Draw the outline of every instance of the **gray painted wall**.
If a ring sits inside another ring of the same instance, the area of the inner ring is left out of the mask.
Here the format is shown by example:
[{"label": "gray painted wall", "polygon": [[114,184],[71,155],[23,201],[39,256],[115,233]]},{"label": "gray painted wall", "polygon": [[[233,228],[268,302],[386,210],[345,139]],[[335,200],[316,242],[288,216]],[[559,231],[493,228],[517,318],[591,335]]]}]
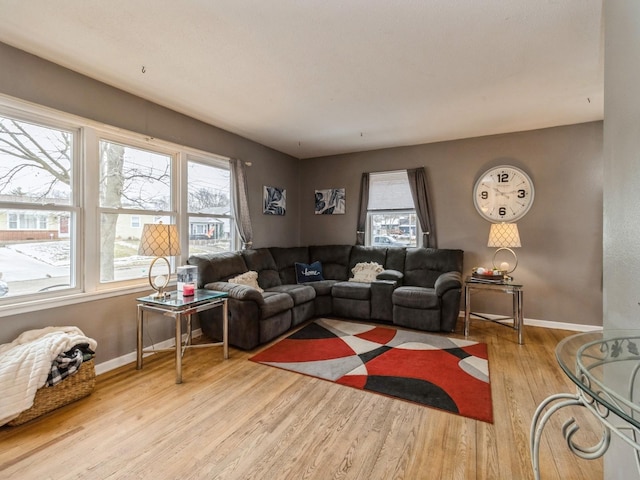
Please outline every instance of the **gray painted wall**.
[{"label": "gray painted wall", "polygon": [[[640,268],[640,178],[639,160],[640,144],[640,58],[638,54],[640,35],[638,24],[640,17],[640,2],[627,0],[612,0],[604,2],[605,36],[605,109],[604,148],[604,224],[603,233],[604,255],[603,259],[604,281],[603,300],[605,329],[638,329],[640,318],[638,279]],[[635,463],[632,449],[614,436],[610,448],[605,457],[605,478],[623,480],[640,478]],[[619,378],[620,386],[626,386],[628,378]],[[606,370],[611,382],[611,370]]]},{"label": "gray painted wall", "polygon": [[[517,133],[311,159],[300,161],[301,244],[353,243],[359,200],[360,178],[363,171],[375,172],[424,166],[428,174],[439,248],[459,248],[465,250],[465,270],[468,274],[473,266],[490,265],[495,249],[486,247],[490,224],[477,214],[472,199],[472,189],[478,176],[490,167],[505,164],[515,165],[527,171],[535,185],[535,199],[531,210],[518,223],[522,246],[517,252],[519,264],[514,276],[525,285],[525,318],[588,325],[601,325],[602,300],[602,121]],[[315,215],[313,211],[314,189],[346,187],[347,211],[345,215]],[[474,297],[473,308],[477,311],[506,314],[511,309],[508,296]]]}]

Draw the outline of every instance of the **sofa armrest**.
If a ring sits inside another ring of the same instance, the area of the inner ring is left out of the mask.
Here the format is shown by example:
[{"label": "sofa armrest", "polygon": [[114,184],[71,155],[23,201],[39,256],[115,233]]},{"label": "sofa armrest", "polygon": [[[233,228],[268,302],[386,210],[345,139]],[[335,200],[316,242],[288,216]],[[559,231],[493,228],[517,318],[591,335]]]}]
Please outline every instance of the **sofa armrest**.
[{"label": "sofa armrest", "polygon": [[377,280],[384,280],[395,281],[399,285],[401,285],[404,274],[398,270],[387,269],[379,273],[376,277]]},{"label": "sofa armrest", "polygon": [[237,300],[255,301],[259,306],[264,304],[264,299],[261,293],[254,288],[248,286],[226,282],[219,282],[207,283],[204,287],[206,289],[224,292],[228,293],[228,297]]},{"label": "sofa armrest", "polygon": [[437,278],[434,284],[434,288],[437,296],[440,297],[448,291],[452,289],[461,289],[462,285],[462,277],[460,272],[455,271],[451,271],[442,274]]}]

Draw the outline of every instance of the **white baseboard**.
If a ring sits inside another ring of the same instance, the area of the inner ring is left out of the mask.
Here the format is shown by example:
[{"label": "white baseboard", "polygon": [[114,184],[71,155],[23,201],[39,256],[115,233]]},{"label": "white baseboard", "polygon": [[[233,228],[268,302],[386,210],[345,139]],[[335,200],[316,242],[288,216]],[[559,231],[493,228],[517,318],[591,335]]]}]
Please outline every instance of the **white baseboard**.
[{"label": "white baseboard", "polygon": [[[137,357],[137,353],[135,351],[95,365],[95,369],[96,375],[99,375],[136,361]],[[175,343],[175,339],[171,338],[155,344],[152,346],[144,347],[146,348],[165,349],[174,347]],[[201,329],[197,329],[192,332],[192,338],[199,338],[202,334]],[[186,334],[183,334],[183,341],[186,341]],[[153,354],[145,354],[145,356]]]},{"label": "white baseboard", "polygon": [[[598,326],[578,324],[535,319],[524,318],[524,325],[563,330],[580,332],[599,331],[603,329],[603,326]],[[491,314],[480,313],[480,315],[484,316],[490,319],[499,318],[502,316]],[[461,310],[460,317],[464,318],[465,313]],[[503,323],[513,323],[513,320],[507,320]],[[473,317],[474,321],[483,319]]]},{"label": "white baseboard", "polygon": [[540,327],[547,328],[581,332],[600,331],[604,328],[601,326],[597,326],[569,323],[548,321],[544,320],[528,319],[524,318],[524,324],[527,325]]}]

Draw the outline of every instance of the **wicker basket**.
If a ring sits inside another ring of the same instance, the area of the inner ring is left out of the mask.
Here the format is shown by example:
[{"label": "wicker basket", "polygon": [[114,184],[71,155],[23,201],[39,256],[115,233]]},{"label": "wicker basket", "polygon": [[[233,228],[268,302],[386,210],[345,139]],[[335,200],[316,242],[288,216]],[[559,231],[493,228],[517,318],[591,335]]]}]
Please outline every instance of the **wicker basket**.
[{"label": "wicker basket", "polygon": [[83,363],[75,374],[67,377],[59,383],[52,387],[48,387],[44,386],[37,390],[33,406],[22,412],[19,416],[8,422],[8,425],[15,426],[22,424],[72,402],[89,395],[93,390],[95,386],[95,368],[94,359]]}]

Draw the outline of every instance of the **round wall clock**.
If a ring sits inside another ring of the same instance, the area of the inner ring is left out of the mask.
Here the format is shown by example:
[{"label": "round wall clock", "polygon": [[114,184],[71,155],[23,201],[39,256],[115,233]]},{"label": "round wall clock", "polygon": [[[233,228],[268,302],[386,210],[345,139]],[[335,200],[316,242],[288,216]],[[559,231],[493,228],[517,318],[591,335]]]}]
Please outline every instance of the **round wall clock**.
[{"label": "round wall clock", "polygon": [[491,222],[515,222],[526,214],[532,205],[534,198],[534,186],[529,176],[519,168],[506,165],[502,165],[488,170],[477,179],[473,190],[474,204],[480,215]]}]

